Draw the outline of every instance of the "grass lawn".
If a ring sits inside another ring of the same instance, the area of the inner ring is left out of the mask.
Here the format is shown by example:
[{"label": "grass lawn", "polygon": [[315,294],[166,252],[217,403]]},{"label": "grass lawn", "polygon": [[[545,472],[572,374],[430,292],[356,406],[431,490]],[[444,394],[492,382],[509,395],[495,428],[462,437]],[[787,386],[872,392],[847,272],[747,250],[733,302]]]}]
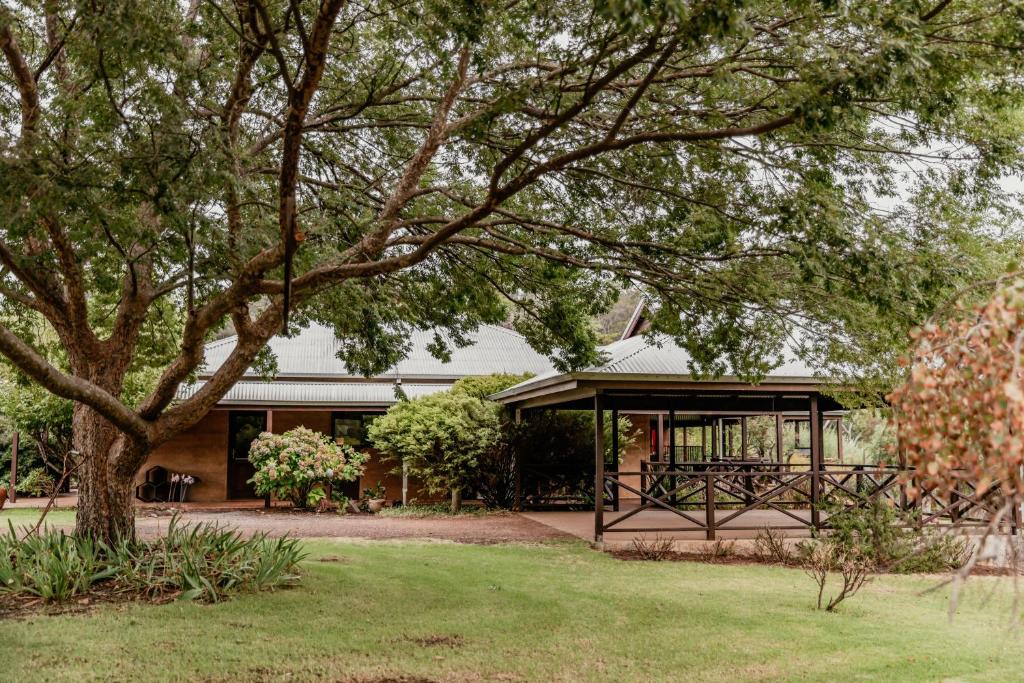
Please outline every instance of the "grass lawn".
[{"label": "grass lawn", "polygon": [[310,541],[302,586],[274,593],[246,596],[216,605],[104,606],[91,613],[0,622],[0,668],[6,680],[304,680],[324,678],[343,681],[502,680],[642,681],[653,680],[1019,680],[1024,656],[1005,612],[1011,586],[996,584],[996,600],[981,605],[994,579],[981,579],[969,590],[952,625],[947,621],[945,596],[917,594],[934,581],[927,578],[885,577],[872,582],[836,615],[812,610],[813,584],[800,570],[756,566],[622,562],[574,543],[539,546],[480,546],[439,543]]},{"label": "grass lawn", "polygon": [[[16,528],[24,526],[34,526],[43,512],[38,508],[21,508],[5,507],[0,513],[0,530],[6,531],[8,527],[8,522],[12,523]],[[54,508],[47,513],[46,520],[47,524],[62,525],[73,525],[75,521],[75,510],[71,508]]]}]

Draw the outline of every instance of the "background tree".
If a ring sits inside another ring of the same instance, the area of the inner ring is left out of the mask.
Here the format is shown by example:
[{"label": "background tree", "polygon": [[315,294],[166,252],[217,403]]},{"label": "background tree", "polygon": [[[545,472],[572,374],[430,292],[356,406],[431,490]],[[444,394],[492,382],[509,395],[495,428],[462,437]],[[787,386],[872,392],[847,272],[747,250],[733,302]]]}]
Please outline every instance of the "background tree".
[{"label": "background tree", "polygon": [[[799,334],[818,363],[862,361],[870,374],[884,376],[903,331],[929,314],[937,297],[986,272],[1005,249],[974,220],[995,215],[998,175],[1019,163],[1018,89],[1023,17],[1010,4],[991,0],[857,0],[837,6],[828,2],[632,0],[510,3],[453,1],[352,3],[341,0],[180,0],[72,2],[15,0],[0,7],[0,294],[9,324],[0,326],[0,353],[45,389],[74,402],[74,444],[82,456],[77,531],[109,539],[133,533],[130,483],[153,449],[200,420],[280,331],[315,319],[335,326],[351,368],[368,373],[388,367],[406,352],[409,329],[443,326],[459,344],[468,329],[508,318],[562,368],[594,360],[593,315],[609,308],[618,288],[634,287],[660,303],[654,323],[690,350],[698,373],[719,373],[726,363],[754,379],[775,362],[785,336]],[[145,397],[134,405],[125,396],[125,380],[148,347],[142,334],[171,309],[175,339]],[[239,337],[233,353],[193,395],[176,403],[177,389],[202,367],[204,343],[230,321]],[[21,322],[29,315],[43,318],[67,354],[64,365],[50,360]]]},{"label": "background tree", "polygon": [[1024,280],[1018,279],[999,286],[989,301],[972,306],[958,303],[949,320],[929,323],[913,333],[916,345],[909,362],[909,378],[891,394],[901,458],[917,470],[916,488],[909,489],[911,496],[921,496],[921,488],[932,495],[952,502],[957,492],[974,489],[978,496],[985,496],[995,503],[992,525],[1008,520],[1015,506],[1019,508],[1024,497],[1022,466],[1024,462],[1024,309]]},{"label": "background tree", "polygon": [[[34,383],[0,382],[0,413],[7,418],[9,431],[18,431],[22,440],[19,452],[19,479],[25,477],[33,467],[41,467],[55,483],[63,481],[62,489],[67,491],[76,460],[72,453],[72,403],[53,394]],[[5,477],[0,480],[0,487],[5,485]]]}]

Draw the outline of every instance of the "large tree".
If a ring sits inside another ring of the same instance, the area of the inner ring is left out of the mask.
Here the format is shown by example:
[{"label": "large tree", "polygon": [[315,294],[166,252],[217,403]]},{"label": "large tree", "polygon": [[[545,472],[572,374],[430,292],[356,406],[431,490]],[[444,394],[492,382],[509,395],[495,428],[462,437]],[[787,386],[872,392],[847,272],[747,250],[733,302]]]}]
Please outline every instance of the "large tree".
[{"label": "large tree", "polygon": [[[439,355],[480,322],[503,320],[511,309],[518,328],[565,367],[593,360],[595,335],[589,321],[628,283],[660,299],[656,324],[691,349],[699,371],[721,372],[723,359],[755,378],[771,363],[786,336],[801,328],[816,350],[859,349],[888,354],[891,335],[923,317],[941,291],[979,274],[984,255],[999,251],[970,221],[988,209],[999,173],[1018,162],[1022,15],[1013,3],[978,0],[782,2],[390,0],[369,3],[338,0],[15,0],[0,7],[0,291],[4,306],[0,350],[21,371],[55,394],[74,401],[74,446],[82,455],[78,532],[109,538],[133,533],[130,481],[153,449],[198,421],[259,357],[271,335],[314,319],[335,325],[351,367],[369,374],[404,354],[408,329],[441,326],[452,332],[434,346]],[[142,333],[168,306],[181,314],[174,350],[142,401],[125,400],[124,382],[140,361]],[[185,401],[174,398],[202,365],[204,342],[230,322],[239,338],[229,358]],[[20,319],[43,315],[67,353],[64,363],[50,363]]]}]

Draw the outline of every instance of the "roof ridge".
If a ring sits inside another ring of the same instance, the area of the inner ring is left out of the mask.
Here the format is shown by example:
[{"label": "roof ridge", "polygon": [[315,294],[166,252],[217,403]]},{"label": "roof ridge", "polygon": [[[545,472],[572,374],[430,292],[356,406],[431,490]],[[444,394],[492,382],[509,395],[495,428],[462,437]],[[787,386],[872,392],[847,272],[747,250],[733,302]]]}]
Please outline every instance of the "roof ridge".
[{"label": "roof ridge", "polygon": [[224,344],[229,341],[233,341],[237,342],[238,337],[237,333],[226,337],[208,342],[204,346],[204,348],[209,348]]},{"label": "roof ridge", "polygon": [[526,337],[513,329],[509,328],[496,324],[486,323],[482,323],[480,327],[485,327],[497,330],[514,336],[520,339],[526,340]]},{"label": "roof ridge", "polygon": [[635,356],[650,346],[649,341],[642,337],[631,337],[624,340],[620,340],[625,342],[633,339],[637,339],[640,345],[637,349],[619,358],[604,365],[603,367],[610,370],[619,364]]}]

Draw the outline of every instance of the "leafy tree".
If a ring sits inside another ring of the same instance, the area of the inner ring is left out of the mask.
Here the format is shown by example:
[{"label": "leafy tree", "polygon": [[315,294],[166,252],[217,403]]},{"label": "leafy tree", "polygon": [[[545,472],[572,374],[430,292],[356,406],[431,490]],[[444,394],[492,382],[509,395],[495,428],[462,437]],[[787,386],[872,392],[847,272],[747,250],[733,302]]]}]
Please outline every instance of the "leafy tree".
[{"label": "leafy tree", "polygon": [[[110,539],[133,534],[130,483],[153,449],[197,422],[255,362],[274,333],[315,319],[335,326],[351,368],[368,373],[388,367],[405,353],[409,329],[444,326],[458,344],[477,324],[508,319],[564,368],[594,361],[593,315],[608,309],[622,288],[635,287],[660,304],[654,322],[692,352],[697,370],[713,375],[727,364],[754,379],[775,361],[785,336],[802,329],[808,352],[846,367],[868,358],[871,373],[884,375],[903,331],[930,313],[935,300],[971,278],[982,277],[1006,250],[979,228],[977,216],[998,217],[997,177],[1020,162],[1019,79],[1023,16],[997,0],[853,0],[840,6],[826,2],[633,0],[508,3],[441,0],[363,4],[338,0],[130,1],[69,3],[14,0],[0,7],[0,239],[1,353],[31,379],[74,404],[74,444],[83,455],[77,532]],[[179,387],[201,370],[204,344],[230,321],[239,337],[233,353],[194,394],[175,402]],[[173,341],[148,360],[156,375],[138,404],[125,397],[129,372],[151,350],[145,334],[169,318]],[[40,349],[25,317],[42,316],[67,356],[57,364]]]},{"label": "leafy tree", "polygon": [[481,399],[485,399],[489,396],[509,388],[532,377],[529,373],[521,375],[507,374],[495,374],[483,376],[469,376],[461,378],[454,383],[451,389],[452,393],[459,393]]},{"label": "leafy tree", "polygon": [[451,492],[451,512],[458,513],[461,508],[463,490],[474,481],[479,459],[497,444],[500,438],[499,412],[496,405],[461,393],[443,392],[407,401],[402,401],[391,407],[386,414],[374,420],[368,430],[368,438],[376,448],[403,461],[410,475],[417,477],[429,493]]},{"label": "leafy tree", "polygon": [[[72,453],[72,403],[49,392],[35,383],[0,382],[0,413],[8,418],[10,429],[31,440],[38,462],[56,483],[63,479],[66,487],[74,467],[75,459]],[[19,467],[23,477],[29,470],[32,462],[19,453]]]},{"label": "leafy tree", "polygon": [[[941,323],[930,322],[914,333],[916,345],[909,362],[909,378],[891,394],[900,450],[908,465],[917,469],[918,486],[938,497],[954,502],[958,493],[974,488],[979,496],[991,496],[997,503],[995,521],[1004,520],[1024,498],[1024,483],[1021,468],[1024,463],[1024,377],[1024,280],[1018,279],[1000,286],[989,301],[974,306],[958,304],[951,318]],[[917,489],[909,488],[910,495],[921,495]]]}]

